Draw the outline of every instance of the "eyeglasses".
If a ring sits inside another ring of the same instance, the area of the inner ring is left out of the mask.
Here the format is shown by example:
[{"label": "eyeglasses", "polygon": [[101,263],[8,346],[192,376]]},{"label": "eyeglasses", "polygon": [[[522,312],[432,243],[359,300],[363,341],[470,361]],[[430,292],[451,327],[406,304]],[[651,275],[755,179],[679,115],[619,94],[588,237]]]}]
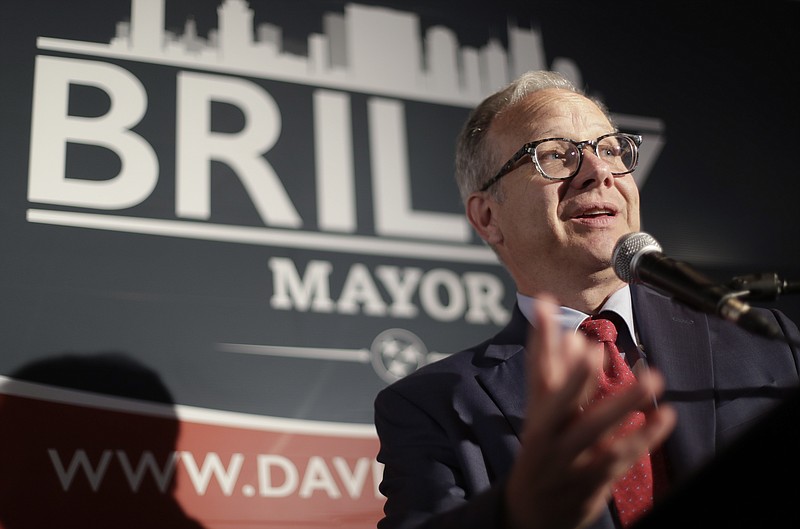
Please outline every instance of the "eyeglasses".
[{"label": "eyeglasses", "polygon": [[479,190],[484,192],[501,178],[518,167],[524,157],[529,155],[540,175],[551,180],[564,180],[574,177],[579,171],[583,161],[584,148],[590,146],[598,157],[609,165],[613,175],[621,175],[630,173],[635,169],[638,159],[638,149],[642,142],[642,136],[615,132],[600,136],[596,139],[578,142],[564,138],[548,138],[528,143],[522,146],[500,170],[497,174],[485,183]]}]

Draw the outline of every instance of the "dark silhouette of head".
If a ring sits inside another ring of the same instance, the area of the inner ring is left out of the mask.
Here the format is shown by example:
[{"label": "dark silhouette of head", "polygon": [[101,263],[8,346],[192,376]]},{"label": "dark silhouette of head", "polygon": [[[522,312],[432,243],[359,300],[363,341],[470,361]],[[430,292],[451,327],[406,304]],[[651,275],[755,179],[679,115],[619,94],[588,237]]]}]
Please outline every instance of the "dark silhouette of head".
[{"label": "dark silhouette of head", "polygon": [[53,526],[82,528],[184,528],[201,529],[201,525],[186,515],[174,497],[175,447],[180,426],[172,410],[172,397],[156,373],[124,354],[113,352],[96,354],[65,354],[32,362],[12,374],[0,393],[0,423],[3,427],[0,437],[0,523],[4,529],[39,529]]}]

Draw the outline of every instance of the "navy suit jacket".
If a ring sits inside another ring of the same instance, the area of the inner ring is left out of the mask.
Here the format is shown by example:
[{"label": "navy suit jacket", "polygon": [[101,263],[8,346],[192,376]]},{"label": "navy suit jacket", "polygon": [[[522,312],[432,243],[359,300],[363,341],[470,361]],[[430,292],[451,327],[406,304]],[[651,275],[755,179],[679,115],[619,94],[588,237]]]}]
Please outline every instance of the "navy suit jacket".
[{"label": "navy suit jacket", "polygon": [[[384,517],[377,526],[381,529],[457,528],[461,529],[502,527],[504,482],[519,448],[526,396],[523,349],[530,325],[516,306],[507,326],[488,341],[424,367],[379,392],[375,402],[375,423],[381,444],[378,460],[385,465],[381,491],[387,498]],[[688,479],[718,452],[776,406],[800,384],[800,360],[797,346],[753,335],[730,322],[692,310],[647,287],[635,285],[631,287],[634,317],[648,363],[662,373],[667,384],[664,399],[672,402],[678,414],[678,425],[663,446],[672,485]],[[797,326],[780,312],[761,309],[796,344],[800,339]],[[615,524],[608,509],[591,528],[612,529]]]}]

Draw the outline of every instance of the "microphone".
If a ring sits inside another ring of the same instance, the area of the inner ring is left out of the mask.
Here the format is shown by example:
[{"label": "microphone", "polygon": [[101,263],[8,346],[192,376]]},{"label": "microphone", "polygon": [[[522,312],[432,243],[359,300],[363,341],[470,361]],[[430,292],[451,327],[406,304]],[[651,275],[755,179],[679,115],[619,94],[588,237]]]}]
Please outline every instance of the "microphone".
[{"label": "microphone", "polygon": [[613,251],[612,258],[613,269],[618,277],[627,283],[642,283],[658,288],[679,301],[699,311],[716,315],[734,323],[752,332],[771,338],[779,338],[783,335],[776,325],[761,315],[753,312],[748,304],[737,297],[740,293],[722,285],[717,284],[686,263],[669,258],[661,253],[662,248],[652,236],[643,232],[633,232],[620,237]]}]

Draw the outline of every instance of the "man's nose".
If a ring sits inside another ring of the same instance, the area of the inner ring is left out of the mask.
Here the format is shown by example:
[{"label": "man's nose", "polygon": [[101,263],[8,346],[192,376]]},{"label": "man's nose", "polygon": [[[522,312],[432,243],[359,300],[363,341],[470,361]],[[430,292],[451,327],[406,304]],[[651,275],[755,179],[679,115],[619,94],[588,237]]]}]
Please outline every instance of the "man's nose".
[{"label": "man's nose", "polygon": [[573,179],[571,184],[579,188],[584,188],[596,183],[606,183],[608,186],[613,180],[613,175],[611,171],[611,166],[600,158],[597,154],[593,146],[587,144],[582,147],[583,158],[580,169]]}]

